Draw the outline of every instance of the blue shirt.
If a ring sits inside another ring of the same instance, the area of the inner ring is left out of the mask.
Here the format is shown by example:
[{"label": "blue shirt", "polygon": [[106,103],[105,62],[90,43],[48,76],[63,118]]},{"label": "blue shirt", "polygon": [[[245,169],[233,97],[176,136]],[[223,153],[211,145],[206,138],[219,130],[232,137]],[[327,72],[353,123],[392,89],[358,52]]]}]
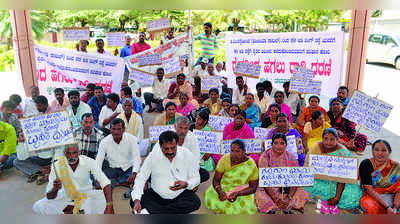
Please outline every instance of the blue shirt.
[{"label": "blue shirt", "polygon": [[[125,47],[121,48],[120,53],[120,57],[123,57],[121,58],[128,56],[132,55],[131,54],[131,48],[132,46],[130,45],[128,46],[123,46]],[[126,64],[125,66],[125,71],[128,71]]]},{"label": "blue shirt", "polygon": [[104,93],[104,98],[102,104],[103,105],[99,105],[98,101],[96,96],[94,96],[88,101],[88,105],[92,108],[92,113],[96,124],[98,123],[99,117],[102,107],[106,105],[106,100],[107,102],[106,96]]}]

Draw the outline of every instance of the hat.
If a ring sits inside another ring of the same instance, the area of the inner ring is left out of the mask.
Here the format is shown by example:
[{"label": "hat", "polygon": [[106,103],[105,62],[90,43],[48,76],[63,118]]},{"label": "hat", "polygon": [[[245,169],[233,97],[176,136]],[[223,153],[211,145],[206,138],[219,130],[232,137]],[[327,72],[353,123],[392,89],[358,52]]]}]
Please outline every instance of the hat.
[{"label": "hat", "polygon": [[203,63],[209,64],[208,63],[209,60],[206,58],[204,58],[200,61]]}]

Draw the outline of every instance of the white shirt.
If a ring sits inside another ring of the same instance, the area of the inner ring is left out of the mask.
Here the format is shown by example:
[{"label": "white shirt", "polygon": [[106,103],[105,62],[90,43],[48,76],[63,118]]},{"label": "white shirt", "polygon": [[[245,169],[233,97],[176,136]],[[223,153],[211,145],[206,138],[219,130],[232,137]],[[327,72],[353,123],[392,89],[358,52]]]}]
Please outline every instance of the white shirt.
[{"label": "white shirt", "polygon": [[177,180],[186,181],[188,185],[187,189],[191,190],[200,184],[200,177],[198,167],[195,163],[195,159],[192,153],[188,149],[178,146],[175,158],[170,162],[167,157],[163,154],[161,149],[155,150],[150,153],[144,162],[142,167],[136,178],[134,188],[131,194],[132,200],[141,199],[143,192],[143,187],[151,174],[151,188],[164,199],[174,199],[186,189],[181,189],[177,191],[173,191],[169,189]]},{"label": "white shirt", "polygon": [[299,102],[299,97],[297,93],[290,93],[288,97],[287,97],[285,93],[284,96],[284,103],[288,105],[290,107],[291,111],[292,114],[296,114],[297,106],[297,105]]},{"label": "white shirt", "polygon": [[233,91],[232,103],[234,104],[238,104],[240,105],[245,103],[245,96],[243,95],[244,91],[244,87],[241,92],[239,89],[240,88],[235,88]]},{"label": "white shirt", "polygon": [[99,53],[96,49],[95,53],[100,54],[107,55],[108,56],[112,56],[114,55],[110,52],[104,49],[103,53]]},{"label": "white shirt", "polygon": [[275,104],[274,98],[275,92],[279,90],[273,87],[271,91],[271,94],[269,94],[266,90],[264,94],[264,95],[269,96],[271,99],[273,104],[274,102]]},{"label": "white shirt", "polygon": [[[104,120],[110,117],[116,112],[124,113],[123,112],[123,110],[121,104],[118,104],[116,110],[114,111],[106,106],[102,107],[101,111],[99,115],[99,125],[102,126]],[[110,129],[110,123],[103,127]]]},{"label": "white shirt", "polygon": [[169,81],[164,78],[163,79],[161,82],[156,78],[155,78],[152,85],[152,88],[155,100],[156,99],[162,99],[167,97],[168,93],[169,85],[170,87]]},{"label": "white shirt", "polygon": [[125,132],[120,143],[118,145],[114,140],[111,134],[106,137],[101,141],[96,159],[97,163],[101,168],[105,157],[109,163],[111,168],[120,168],[125,171],[133,166],[132,171],[137,173],[139,171],[141,160],[137,142],[138,142],[137,138],[130,134]]},{"label": "white shirt", "polygon": [[[92,186],[90,178],[90,174],[93,174],[95,178],[100,184],[102,188],[110,184],[110,180],[104,174],[101,169],[96,163],[96,161],[84,155],[79,155],[79,164],[74,172],[67,161],[67,166],[68,172],[73,184],[78,192],[87,192],[92,190]],[[59,161],[56,161],[50,172],[48,186],[47,184],[46,192],[51,191],[53,187],[53,183],[56,178],[56,176],[53,168],[54,166],[56,170],[59,177],[60,176]],[[66,196],[63,186],[58,192],[57,198],[61,198],[63,193],[65,198]]]},{"label": "white shirt", "polygon": [[222,78],[226,78],[227,79],[228,78],[227,73],[226,71],[222,70],[219,72],[218,71],[217,69],[214,71],[216,75],[222,77]]},{"label": "white shirt", "polygon": [[23,115],[25,117],[27,117],[37,115],[39,114],[38,109],[37,111],[36,105],[33,100],[32,98],[27,98],[24,101],[23,105],[22,103]]},{"label": "white shirt", "polygon": [[254,96],[254,103],[258,105],[260,107],[261,111],[261,113],[266,113],[269,106],[272,102],[272,101],[270,97],[271,96],[264,95],[263,99],[260,101],[258,96],[256,93]]},{"label": "white shirt", "polygon": [[196,76],[203,77],[207,77],[208,75],[207,67],[203,70],[201,67],[201,65],[198,65],[193,68],[192,75],[190,75],[189,80],[189,82],[193,84],[194,82],[194,77]]}]

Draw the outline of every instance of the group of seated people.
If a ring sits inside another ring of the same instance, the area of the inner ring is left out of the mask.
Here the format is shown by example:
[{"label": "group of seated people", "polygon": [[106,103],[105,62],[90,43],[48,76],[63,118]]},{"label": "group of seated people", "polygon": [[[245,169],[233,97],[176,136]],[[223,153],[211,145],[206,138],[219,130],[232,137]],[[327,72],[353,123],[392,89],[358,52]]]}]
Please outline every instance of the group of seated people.
[{"label": "group of seated people", "polygon": [[[102,87],[88,84],[85,94],[74,90],[68,92],[66,97],[63,88],[54,89],[54,100],[49,104],[47,97],[40,94],[36,86],[31,87],[31,98],[23,100],[12,94],[9,100],[2,103],[0,122],[0,171],[14,167],[28,176],[28,182],[48,183],[45,197],[34,204],[33,209],[38,214],[84,214],[114,213],[112,191],[117,185],[130,188],[123,196],[130,201],[133,213],[190,213],[199,209],[201,205],[197,192],[199,185],[207,181],[213,172],[212,184],[204,194],[204,205],[215,213],[232,214],[277,213],[292,214],[294,210],[304,214],[306,201],[319,197],[330,205],[345,209],[361,208],[365,213],[397,213],[400,207],[400,168],[398,163],[390,159],[391,147],[385,140],[377,140],[372,145],[373,158],[362,161],[359,168],[360,184],[351,184],[315,179],[313,187],[260,187],[258,183],[259,168],[307,166],[310,154],[330,155],[352,157],[366,149],[367,137],[356,130],[356,124],[342,117],[345,107],[349,101],[347,87],[341,86],[336,97],[331,99],[329,108],[325,109],[319,106],[320,100],[318,96],[309,97],[307,107],[301,94],[289,92],[289,82],[283,84],[284,91],[276,90],[269,81],[257,83],[255,94],[251,93],[241,76],[236,77],[237,88],[228,90],[225,79],[221,77],[221,88],[211,88],[206,95],[201,92],[201,76],[194,76],[193,81],[183,73],[177,75],[176,80],[165,79],[163,68],[159,68],[150,93],[144,93],[145,104],[133,94],[131,88],[124,82],[119,93],[105,94]],[[18,118],[65,110],[69,113],[76,144],[56,148],[53,155],[48,149],[34,154],[28,152]],[[214,131],[208,122],[212,115],[233,118],[223,129],[223,140],[233,140],[230,146],[230,153],[225,155],[201,153],[193,130]],[[150,152],[139,150],[139,142],[144,139],[143,115],[146,105],[149,112],[157,111],[162,113],[153,121],[153,126],[174,125],[176,131],[164,131],[152,146]],[[254,128],[269,128],[266,139],[272,139],[272,146],[261,153],[247,153],[243,139],[254,139]],[[296,138],[297,156],[287,150],[287,137],[292,135]],[[213,73],[213,66],[207,66],[208,73]],[[141,157],[147,155],[142,164]],[[208,65],[202,61],[201,66]]]}]

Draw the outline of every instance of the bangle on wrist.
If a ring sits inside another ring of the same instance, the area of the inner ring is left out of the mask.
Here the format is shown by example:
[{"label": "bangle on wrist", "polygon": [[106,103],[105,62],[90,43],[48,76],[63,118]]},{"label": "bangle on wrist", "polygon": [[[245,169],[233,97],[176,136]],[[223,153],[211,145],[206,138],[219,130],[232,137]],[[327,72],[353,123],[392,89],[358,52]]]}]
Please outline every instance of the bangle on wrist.
[{"label": "bangle on wrist", "polygon": [[219,185],[215,187],[216,192],[218,190],[219,189],[217,188],[222,189],[221,185]]},{"label": "bangle on wrist", "polygon": [[111,202],[106,202],[106,206],[112,206],[113,204],[112,200]]}]

